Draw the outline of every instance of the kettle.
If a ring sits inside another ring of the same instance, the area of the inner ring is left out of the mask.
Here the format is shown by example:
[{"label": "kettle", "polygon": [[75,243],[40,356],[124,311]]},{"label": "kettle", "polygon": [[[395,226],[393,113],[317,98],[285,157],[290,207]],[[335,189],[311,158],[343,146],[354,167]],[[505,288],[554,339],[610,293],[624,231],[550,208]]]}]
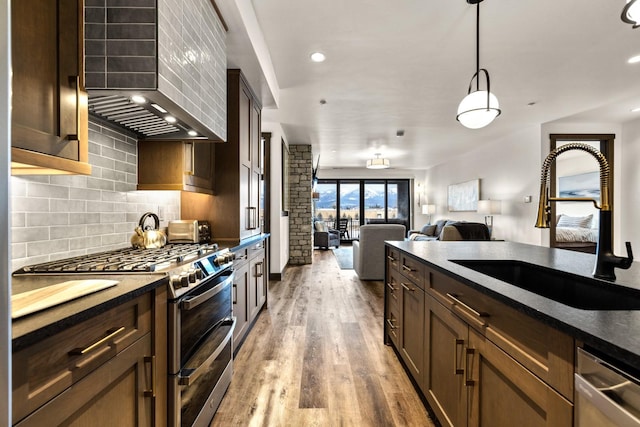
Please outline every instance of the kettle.
[{"label": "kettle", "polygon": [[[131,243],[133,247],[142,249],[155,248],[160,248],[166,245],[166,236],[164,232],[159,229],[159,219],[157,215],[151,212],[147,212],[141,217],[138,226],[134,229],[135,233],[131,238]],[[150,226],[145,226],[144,223],[150,217],[154,219],[154,227],[152,230]]]}]

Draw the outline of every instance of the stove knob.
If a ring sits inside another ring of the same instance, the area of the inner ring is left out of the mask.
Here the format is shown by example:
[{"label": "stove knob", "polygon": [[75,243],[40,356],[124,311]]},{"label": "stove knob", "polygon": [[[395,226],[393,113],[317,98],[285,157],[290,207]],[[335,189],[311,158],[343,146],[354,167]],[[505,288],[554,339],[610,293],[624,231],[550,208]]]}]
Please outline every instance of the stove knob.
[{"label": "stove knob", "polygon": [[190,283],[194,283],[198,280],[197,279],[196,269],[190,269],[188,273],[188,280]]},{"label": "stove knob", "polygon": [[176,275],[174,275],[170,277],[170,283],[172,287],[176,289],[182,287],[182,284],[180,276]]},{"label": "stove knob", "polygon": [[224,256],[222,255],[218,255],[214,260],[214,265],[217,267],[221,267],[226,262]]},{"label": "stove knob", "polygon": [[204,274],[202,270],[203,269],[197,268],[195,270],[195,274],[197,279],[200,280],[204,278]]},{"label": "stove knob", "polygon": [[180,281],[182,287],[188,287],[189,285],[189,274],[186,272],[182,272],[179,277]]}]

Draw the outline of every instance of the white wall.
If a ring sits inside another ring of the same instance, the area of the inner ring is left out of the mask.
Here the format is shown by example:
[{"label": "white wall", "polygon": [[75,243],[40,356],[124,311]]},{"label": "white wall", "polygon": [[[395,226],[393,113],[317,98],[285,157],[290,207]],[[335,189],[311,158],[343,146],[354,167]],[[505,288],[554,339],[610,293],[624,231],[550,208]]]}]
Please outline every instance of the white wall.
[{"label": "white wall", "polygon": [[618,255],[625,255],[622,248],[625,241],[631,241],[636,253],[640,253],[640,225],[638,221],[638,214],[640,211],[640,120],[627,123],[622,126],[622,130],[624,141],[619,152],[619,160],[617,165],[620,165],[621,173],[616,175],[616,179],[620,182],[620,191],[616,193],[621,195],[615,203],[614,213],[616,210],[621,213],[621,220],[618,222],[620,231],[619,238],[615,240]]},{"label": "white wall", "polygon": [[281,174],[282,166],[282,155],[281,140],[287,142],[280,124],[274,123],[262,122],[262,132],[271,132],[271,149],[270,156],[271,166],[270,209],[271,214],[270,223],[271,227],[270,246],[270,274],[279,274],[283,272],[289,259],[289,216],[281,216],[282,206],[282,178]]},{"label": "white wall", "polygon": [[[492,142],[479,144],[479,148],[444,164],[439,165],[426,171],[423,179],[427,203],[436,205],[437,213],[432,216],[432,222],[438,219],[451,219],[484,222],[484,215],[473,212],[448,212],[447,195],[449,185],[480,178],[480,199],[502,200],[502,214],[494,216],[493,238],[540,245],[540,231],[534,227],[537,209],[540,170],[540,130],[538,126],[532,126]],[[532,203],[524,203],[524,196],[532,196]],[[419,229],[420,225],[416,219],[415,225]]]}]

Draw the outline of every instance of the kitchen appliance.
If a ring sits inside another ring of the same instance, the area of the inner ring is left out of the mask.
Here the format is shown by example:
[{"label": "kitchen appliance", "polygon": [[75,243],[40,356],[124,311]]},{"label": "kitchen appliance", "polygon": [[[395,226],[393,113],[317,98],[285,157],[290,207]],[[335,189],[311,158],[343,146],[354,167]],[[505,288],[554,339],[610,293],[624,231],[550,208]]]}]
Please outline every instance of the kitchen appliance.
[{"label": "kitchen appliance", "polygon": [[584,350],[579,348],[577,355],[578,364],[575,376],[575,407],[574,426],[579,427],[593,426],[602,427],[640,427],[640,381],[628,374]]},{"label": "kitchen appliance", "polygon": [[168,352],[169,358],[169,426],[208,426],[230,383],[233,366],[233,332],[236,320],[232,317],[232,293],[234,277],[233,262],[234,254],[227,249],[220,250],[216,244],[194,244],[169,244],[161,248],[148,249],[126,248],[27,266],[15,272],[14,275],[35,274],[57,274],[108,273],[131,274],[147,272],[159,272],[167,274],[169,281],[168,319],[169,323]]},{"label": "kitchen appliance", "polygon": [[[158,216],[151,212],[147,212],[140,218],[138,226],[134,229],[135,233],[131,238],[132,247],[145,249],[152,248],[160,248],[164,246],[167,241],[165,233],[159,229],[160,222]],[[148,218],[153,218],[154,222],[154,229],[145,224]]]},{"label": "kitchen appliance", "polygon": [[175,220],[168,223],[168,241],[171,243],[209,243],[211,238],[209,222],[197,220]]}]

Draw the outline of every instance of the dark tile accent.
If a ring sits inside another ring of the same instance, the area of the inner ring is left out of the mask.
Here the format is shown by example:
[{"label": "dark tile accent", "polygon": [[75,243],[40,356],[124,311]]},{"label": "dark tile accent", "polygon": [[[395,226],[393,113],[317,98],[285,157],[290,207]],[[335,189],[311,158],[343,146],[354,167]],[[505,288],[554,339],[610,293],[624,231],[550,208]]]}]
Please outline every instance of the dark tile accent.
[{"label": "dark tile accent", "polygon": [[106,67],[105,60],[106,58],[102,56],[85,56],[85,72],[99,72],[104,73]]},{"label": "dark tile accent", "polygon": [[156,7],[156,0],[106,0],[107,6],[110,7]]},{"label": "dark tile accent", "polygon": [[156,72],[156,57],[115,57],[113,56],[108,58],[107,63],[107,72]]},{"label": "dark tile accent", "polygon": [[107,88],[112,89],[157,89],[156,72],[152,73],[107,73]]},{"label": "dark tile accent", "polygon": [[107,11],[107,23],[156,23],[156,10],[149,8],[109,8]]},{"label": "dark tile accent", "polygon": [[113,24],[111,23],[107,25],[106,36],[109,39],[148,39],[155,40],[157,32],[155,23],[151,24]]},{"label": "dark tile accent", "polygon": [[106,73],[85,72],[85,85],[87,89],[96,88],[105,88],[106,84]]},{"label": "dark tile accent", "polygon": [[106,53],[106,42],[103,40],[85,40],[85,53],[88,57],[89,55],[93,56],[104,56]]},{"label": "dark tile accent", "polygon": [[85,23],[85,39],[101,39],[99,40],[105,39],[106,35],[106,25],[103,23],[98,24],[96,23]]},{"label": "dark tile accent", "polygon": [[85,7],[85,23],[105,23],[105,7]]},{"label": "dark tile accent", "polygon": [[107,56],[122,56],[126,55],[137,56],[147,56],[154,57],[156,54],[156,45],[155,41],[116,41],[112,40],[107,42]]}]

